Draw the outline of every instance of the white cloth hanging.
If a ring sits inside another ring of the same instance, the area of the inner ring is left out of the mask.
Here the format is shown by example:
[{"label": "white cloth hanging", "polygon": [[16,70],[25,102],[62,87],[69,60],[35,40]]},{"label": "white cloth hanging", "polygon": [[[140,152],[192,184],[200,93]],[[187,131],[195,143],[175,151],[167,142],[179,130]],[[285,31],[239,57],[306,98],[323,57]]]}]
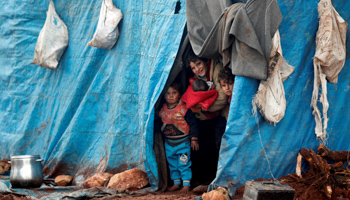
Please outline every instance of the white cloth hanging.
[{"label": "white cloth hanging", "polygon": [[271,50],[270,56],[269,69],[268,77],[266,81],[261,81],[257,92],[252,101],[254,111],[252,112],[256,112],[256,105],[259,109],[259,111],[265,120],[270,124],[275,124],[279,122],[284,117],[286,108],[286,104],[285,93],[283,83],[294,70],[295,68],[286,62],[282,55],[282,49],[281,47],[279,31],[277,30],[272,40],[273,46]]},{"label": "white cloth hanging", "polygon": [[[330,0],[321,0],[318,5],[319,21],[319,26],[316,37],[316,50],[314,58],[314,85],[311,103],[316,124],[315,130],[316,138],[325,139],[327,134],[326,130],[328,122],[327,112],[329,107],[327,96],[327,80],[331,83],[338,83],[338,76],[344,65],[346,57],[346,33],[348,24],[345,22],[334,8]],[[320,84],[322,89],[320,99],[323,107],[322,110],[323,118],[317,106],[317,103],[319,95],[319,88]],[[323,125],[322,122],[322,117],[323,119]]]}]

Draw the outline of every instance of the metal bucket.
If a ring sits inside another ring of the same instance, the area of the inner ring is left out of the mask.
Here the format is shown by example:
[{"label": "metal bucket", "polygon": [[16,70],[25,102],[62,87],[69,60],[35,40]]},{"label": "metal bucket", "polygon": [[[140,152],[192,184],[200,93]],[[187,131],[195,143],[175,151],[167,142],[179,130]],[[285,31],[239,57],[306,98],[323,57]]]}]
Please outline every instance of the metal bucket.
[{"label": "metal bucket", "polygon": [[10,182],[13,188],[36,188],[41,186],[43,182],[43,177],[41,161],[43,161],[40,157],[39,155],[20,155],[18,156],[11,156],[11,161],[8,162],[12,164],[11,165]]}]

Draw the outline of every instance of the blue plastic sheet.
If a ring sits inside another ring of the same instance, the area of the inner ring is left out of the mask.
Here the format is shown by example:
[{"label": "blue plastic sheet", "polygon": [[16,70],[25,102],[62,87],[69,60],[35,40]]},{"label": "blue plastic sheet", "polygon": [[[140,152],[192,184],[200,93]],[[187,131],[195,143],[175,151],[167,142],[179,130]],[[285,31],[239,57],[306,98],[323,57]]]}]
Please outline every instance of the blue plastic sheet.
[{"label": "blue plastic sheet", "polygon": [[[313,57],[315,53],[315,42],[318,23],[317,1],[300,1],[278,0],[283,17],[283,21],[279,28],[283,55],[289,64],[295,67],[295,71],[291,75],[284,83],[287,105],[284,118],[274,126],[269,124],[261,118],[260,112],[257,116],[258,124],[252,112],[252,98],[255,94],[259,84],[257,80],[240,77],[236,77],[231,104],[229,118],[222,141],[218,166],[217,175],[211,186],[224,185],[228,183],[236,188],[245,184],[246,181],[259,178],[271,179],[280,177],[295,172],[297,154],[301,148],[313,149],[315,152],[322,141],[317,139],[314,131],[315,123],[310,105],[313,87]],[[349,142],[350,118],[349,114],[350,105],[348,101],[350,95],[349,90],[350,81],[349,76],[350,72],[349,63],[349,31],[348,29],[346,45],[347,55],[345,65],[339,75],[339,81],[336,85],[328,83],[328,99],[330,106],[328,112],[329,118],[326,143],[327,147],[332,150],[350,150]],[[348,22],[350,21],[350,14],[348,10],[350,2],[343,0],[333,0],[333,5],[343,19]]]},{"label": "blue plastic sheet", "polygon": [[156,188],[157,171],[155,162],[152,151],[153,133],[153,107],[164,86],[178,51],[186,22],[184,6],[184,0],[180,1],[182,8],[175,14],[177,0],[163,1],[138,1],[134,0],[124,1],[113,0],[114,5],[122,11],[123,18],[119,25],[120,37],[115,47],[110,50],[94,48],[86,45],[92,38],[98,22],[102,1],[54,0],[56,11],[69,29],[69,45],[62,57],[57,69],[52,70],[31,64],[38,35],[45,22],[49,1],[23,1],[15,0],[8,2],[0,2],[1,9],[0,16],[1,23],[0,52],[0,103],[0,158],[9,158],[13,155],[39,155],[43,160],[43,170],[45,174],[54,176],[64,174],[73,176],[76,184],[80,184],[94,173],[103,171],[115,173],[136,167],[148,170],[151,185]]},{"label": "blue plastic sheet", "polygon": [[[152,188],[157,189],[158,174],[153,149],[153,130],[154,106],[165,84],[179,48],[186,20],[184,0],[180,0],[181,8],[178,14],[174,13],[177,0],[163,1],[157,0],[151,1],[145,0],[113,1],[123,14],[123,18],[119,25],[120,37],[115,47],[111,51],[85,46],[92,38],[97,25],[101,1],[54,0],[57,13],[67,25],[69,33],[69,45],[61,60],[57,69],[52,70],[29,64],[33,58],[37,37],[44,24],[49,1],[13,1],[0,2],[0,34],[0,103],[0,158],[9,158],[13,155],[38,154],[43,159],[44,173],[52,176],[66,174],[74,177],[75,183],[79,184],[94,173],[103,171],[116,173],[135,167],[147,170]],[[278,0],[279,5],[284,18],[280,27],[282,48],[284,57],[296,70],[284,83],[287,103],[286,116],[275,126],[269,125],[257,114],[258,124],[252,112],[251,100],[259,85],[257,80],[241,77],[236,78],[226,132],[223,137],[218,166],[217,176],[212,185],[224,185],[230,182],[236,183],[235,187],[242,185],[248,180],[259,178],[277,178],[294,172],[297,154],[301,148],[311,148],[316,150],[320,142],[314,133],[315,124],[310,105],[313,86],[313,69],[312,60],[315,50],[315,40],[318,24],[317,1],[300,1]],[[349,53],[347,53],[347,61],[339,76],[338,85],[328,84],[329,116],[327,147],[333,150],[349,150],[350,115],[349,114],[350,84]],[[350,2],[345,0],[333,0],[333,6],[346,21],[350,22]],[[349,40],[347,40],[347,52],[349,52]]]}]

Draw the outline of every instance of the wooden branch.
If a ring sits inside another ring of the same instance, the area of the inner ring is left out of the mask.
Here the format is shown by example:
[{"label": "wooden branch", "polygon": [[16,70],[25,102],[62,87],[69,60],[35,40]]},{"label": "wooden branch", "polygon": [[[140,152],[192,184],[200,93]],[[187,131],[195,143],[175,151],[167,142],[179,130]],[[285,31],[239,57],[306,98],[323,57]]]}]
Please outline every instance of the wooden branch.
[{"label": "wooden branch", "polygon": [[339,162],[340,161],[344,162],[349,160],[350,158],[350,151],[332,151],[327,148],[324,144],[320,144],[317,151],[319,155],[328,160]]},{"label": "wooden branch", "polygon": [[322,158],[321,156],[317,155],[316,154],[312,149],[308,150],[309,149],[302,148],[300,152],[300,153],[305,160],[309,163],[312,170],[315,174],[324,173],[330,173],[328,172],[331,168],[327,162],[327,161]]},{"label": "wooden branch", "polygon": [[326,183],[321,191],[322,192],[325,194],[328,199],[331,199],[333,191],[331,185],[327,184]]},{"label": "wooden branch", "polygon": [[301,172],[302,158],[301,154],[299,153],[298,152],[297,160],[296,171],[296,175],[300,178],[302,178]]},{"label": "wooden branch", "polygon": [[305,160],[309,163],[310,167],[309,171],[307,172],[310,176],[318,174],[318,171],[316,166],[314,162],[313,161],[312,157],[309,150],[304,148],[302,148],[299,153],[301,154],[304,159]]},{"label": "wooden branch", "polygon": [[343,162],[336,162],[338,163],[330,164],[331,169],[329,170],[334,173],[335,172],[341,172],[345,171]]},{"label": "wooden branch", "polygon": [[[332,151],[327,148],[321,143],[317,151],[319,155],[316,154],[312,149],[308,149],[302,148],[298,155],[297,162],[296,173],[293,177],[296,181],[315,188],[319,191],[330,200],[334,192],[337,188],[345,188],[349,190],[350,186],[350,169],[344,169],[344,161],[350,160],[350,151]],[[300,156],[304,159],[309,163],[310,167],[309,171],[301,177]],[[336,163],[332,164],[328,164],[327,160],[336,161]]]},{"label": "wooden branch", "polygon": [[329,171],[331,168],[325,159],[324,159],[320,156],[315,153],[312,149],[310,149],[310,153],[318,169],[322,172]]}]

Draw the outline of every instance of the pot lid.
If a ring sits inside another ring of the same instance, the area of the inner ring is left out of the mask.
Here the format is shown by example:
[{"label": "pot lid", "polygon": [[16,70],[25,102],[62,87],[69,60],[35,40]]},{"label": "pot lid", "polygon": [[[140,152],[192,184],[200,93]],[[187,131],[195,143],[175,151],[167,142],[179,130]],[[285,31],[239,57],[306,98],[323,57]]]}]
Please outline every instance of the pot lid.
[{"label": "pot lid", "polygon": [[38,155],[18,155],[16,156],[11,156],[11,160],[14,159],[25,159],[28,158],[26,159],[31,158],[40,159],[40,156]]}]

